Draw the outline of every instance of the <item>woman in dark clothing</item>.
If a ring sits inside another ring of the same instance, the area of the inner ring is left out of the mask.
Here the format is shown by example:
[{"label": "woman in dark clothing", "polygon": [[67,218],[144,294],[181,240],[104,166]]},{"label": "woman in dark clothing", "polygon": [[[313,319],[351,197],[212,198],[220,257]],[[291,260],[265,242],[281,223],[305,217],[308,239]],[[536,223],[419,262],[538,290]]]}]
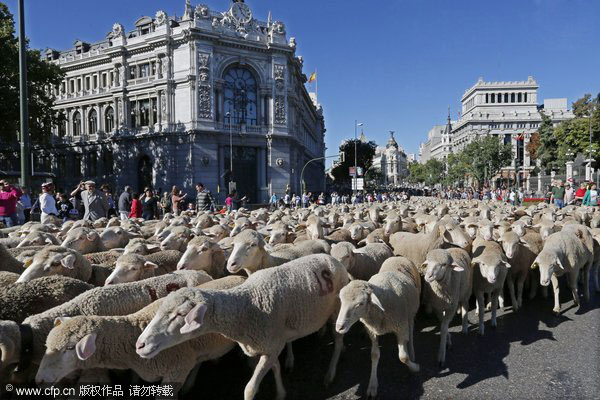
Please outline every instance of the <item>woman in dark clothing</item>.
[{"label": "woman in dark clothing", "polygon": [[157,218],[158,212],[158,200],[154,197],[152,189],[146,188],[144,195],[140,199],[142,203],[142,216],[145,220],[149,220]]}]

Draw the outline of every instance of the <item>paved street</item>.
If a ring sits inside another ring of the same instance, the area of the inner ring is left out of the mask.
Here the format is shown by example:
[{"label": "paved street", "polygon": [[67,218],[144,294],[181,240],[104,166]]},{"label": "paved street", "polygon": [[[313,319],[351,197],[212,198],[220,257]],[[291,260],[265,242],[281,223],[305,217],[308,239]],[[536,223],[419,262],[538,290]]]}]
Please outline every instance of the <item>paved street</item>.
[{"label": "paved street", "polygon": [[[467,336],[460,335],[457,318],[451,330],[453,346],[447,353],[447,369],[440,371],[436,367],[439,336],[436,320],[420,313],[418,318],[415,348],[417,360],[421,367],[421,372],[413,377],[398,360],[395,338],[389,335],[380,340],[381,356],[379,367],[379,399],[402,399],[406,398],[447,399],[600,399],[600,295],[593,293],[591,303],[581,309],[573,307],[566,290],[562,290],[561,296],[566,303],[565,312],[559,317],[552,315],[552,299],[538,299],[528,303],[516,314],[509,307],[499,314],[497,330],[487,327],[484,339],[477,336],[474,311],[470,313],[471,329]],[[345,339],[346,349],[342,355],[336,379],[331,388],[325,389],[321,382],[326,370],[332,348],[332,342],[314,335],[295,342],[296,369],[291,374],[285,373],[283,377],[289,399],[323,399],[350,400],[364,397],[369,375],[370,361],[370,343],[360,324],[356,324]],[[199,373],[194,398],[213,399],[236,399],[242,397],[243,388],[252,373],[237,349],[217,363],[203,365]],[[269,373],[263,382],[258,399],[274,399],[274,380]],[[280,359],[284,361],[285,351]]]}]

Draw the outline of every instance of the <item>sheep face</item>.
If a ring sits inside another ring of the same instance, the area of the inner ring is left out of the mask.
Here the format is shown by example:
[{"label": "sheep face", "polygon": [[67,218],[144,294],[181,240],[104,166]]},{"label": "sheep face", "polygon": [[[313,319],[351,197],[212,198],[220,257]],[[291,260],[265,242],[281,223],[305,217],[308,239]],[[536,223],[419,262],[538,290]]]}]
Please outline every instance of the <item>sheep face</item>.
[{"label": "sheep face", "polygon": [[175,250],[184,251],[187,245],[191,238],[191,230],[184,228],[174,228],[171,232],[160,244],[160,250]]},{"label": "sheep face", "polygon": [[551,279],[553,274],[561,275],[564,271],[564,267],[559,257],[558,258],[555,254],[551,254],[546,252],[541,252],[536,258],[534,262],[531,267],[532,269],[539,268],[540,276],[540,284],[543,286],[547,286],[551,283]]},{"label": "sheep face", "polygon": [[473,224],[467,224],[465,227],[466,232],[468,236],[472,239],[476,239],[475,238],[477,235],[477,225]]},{"label": "sheep face", "polygon": [[207,304],[202,295],[184,288],[168,296],[162,303],[156,314],[138,338],[136,345],[136,351],[139,356],[146,359],[152,358],[162,351],[185,341],[193,338],[202,334],[202,325],[206,311],[208,308]]},{"label": "sheep face", "polygon": [[97,244],[96,242],[100,240],[100,237],[97,232],[91,229],[83,227],[71,229],[68,233],[65,239],[60,246],[73,249],[82,253],[87,253],[89,248],[96,248]]},{"label": "sheep face", "polygon": [[453,261],[449,254],[445,251],[440,249],[436,249],[429,252],[426,259],[421,269],[425,270],[425,280],[430,283],[435,281],[442,282],[445,280],[449,272],[453,269],[457,271],[461,271],[464,269],[456,265],[453,265]]},{"label": "sheep face", "polygon": [[211,268],[213,260],[212,253],[215,245],[207,241],[201,244],[188,245],[187,249],[177,264],[177,270],[203,270],[207,271]]},{"label": "sheep face", "polygon": [[352,224],[349,228],[350,234],[351,239],[354,241],[359,241],[365,238],[365,230],[361,224],[355,223],[356,224]]},{"label": "sheep face", "polygon": [[0,381],[4,382],[8,382],[8,376],[20,360],[20,348],[21,338],[19,328],[16,322],[12,321],[0,321]]},{"label": "sheep face", "polygon": [[480,224],[478,227],[478,232],[481,238],[482,238],[487,241],[490,241],[494,239],[493,232],[493,227],[495,227],[491,224]]},{"label": "sheep face", "polygon": [[238,235],[236,237],[233,242],[233,249],[227,263],[227,268],[229,272],[236,273],[243,269],[250,270],[255,270],[259,268],[263,258],[262,254],[264,251],[264,241],[258,232],[251,230],[244,230]]},{"label": "sheep face", "polygon": [[273,245],[281,243],[286,243],[287,239],[287,232],[283,229],[279,229],[271,231],[268,244]]},{"label": "sheep face", "polygon": [[500,240],[503,250],[506,256],[510,259],[514,257],[518,248],[519,242],[519,238],[518,234],[514,232],[508,231],[503,234]]},{"label": "sheep face", "polygon": [[235,220],[234,224],[234,228],[231,230],[230,237],[233,237],[240,233],[244,230],[251,228],[251,224],[249,220],[247,218],[243,217],[244,218],[239,218]]},{"label": "sheep face", "polygon": [[72,323],[71,318],[57,318],[55,321],[55,326],[49,333],[46,343],[46,350],[35,378],[38,385],[58,382],[63,378],[74,371],[82,368],[82,364],[96,352],[96,333],[87,333],[87,329],[80,329],[80,327]]},{"label": "sheep face", "polygon": [[395,217],[387,217],[385,220],[384,230],[384,234],[388,236],[401,230],[401,218],[397,216],[393,216]]},{"label": "sheep face", "polygon": [[347,271],[351,269],[352,266],[354,246],[352,244],[345,242],[339,242],[341,243],[334,244],[331,248],[331,256],[335,258],[345,267]]},{"label": "sheep face", "polygon": [[155,250],[159,250],[159,246],[155,245],[147,245],[144,239],[133,239],[125,246],[123,254],[131,254],[146,255],[151,253]]},{"label": "sheep face", "polygon": [[56,245],[59,244],[58,240],[52,235],[48,233],[34,231],[29,233],[16,247],[18,248],[30,246]]},{"label": "sheep face", "polygon": [[353,324],[367,315],[370,307],[375,307],[383,311],[385,311],[379,300],[372,291],[368,283],[364,281],[353,280],[341,290],[339,295],[341,302],[340,312],[336,321],[336,332],[343,334],[348,332]]},{"label": "sheep face", "polygon": [[111,227],[106,229],[100,234],[100,238],[107,249],[122,248],[126,246],[130,238],[130,234],[119,226]]},{"label": "sheep face", "polygon": [[494,260],[490,259],[482,260],[481,259],[473,262],[474,265],[479,267],[480,274],[491,284],[495,284],[499,279],[502,280],[501,276],[506,274],[506,268],[510,268],[510,264],[504,261],[499,259]]},{"label": "sheep face", "polygon": [[461,229],[459,225],[455,224],[450,224],[442,227],[442,235],[445,242],[452,244],[464,249],[468,249],[471,245],[471,240],[467,234]]},{"label": "sheep face", "polygon": [[133,254],[119,257],[116,262],[115,270],[106,278],[105,285],[133,282],[139,280],[144,276],[147,276],[149,271],[153,271],[159,266],[146,260],[141,256]]},{"label": "sheep face", "polygon": [[19,277],[16,282],[18,283],[31,281],[31,280],[45,276],[56,275],[69,275],[69,273],[64,270],[70,270],[74,269],[77,258],[75,253],[65,248],[56,247],[52,248],[49,248],[37,253],[33,257],[26,259],[26,269]]}]

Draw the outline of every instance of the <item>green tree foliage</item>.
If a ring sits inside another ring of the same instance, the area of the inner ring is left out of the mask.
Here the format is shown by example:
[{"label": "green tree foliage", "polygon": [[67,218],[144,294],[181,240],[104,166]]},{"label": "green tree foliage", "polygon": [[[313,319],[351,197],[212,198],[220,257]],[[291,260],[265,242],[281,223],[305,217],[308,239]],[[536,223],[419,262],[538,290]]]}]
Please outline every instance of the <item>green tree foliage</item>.
[{"label": "green tree foliage", "polygon": [[541,167],[547,172],[554,167],[558,166],[556,162],[558,153],[557,151],[558,141],[554,131],[554,127],[551,118],[540,111],[542,121],[537,132],[539,135],[539,143],[536,149],[535,148],[536,157],[541,163]]},{"label": "green tree foliage", "polygon": [[357,153],[357,165],[365,171],[371,166],[373,157],[374,157],[377,145],[372,141],[366,143],[353,139],[345,141],[340,147],[339,150],[345,154],[345,158],[344,162],[340,163],[332,170],[332,174],[335,178],[335,181],[341,183],[346,183],[350,184],[351,180],[349,173],[349,168],[354,166],[355,143],[356,141]]},{"label": "green tree foliage", "polygon": [[409,175],[408,180],[412,183],[423,183],[430,186],[443,183],[445,178],[445,166],[444,162],[434,159],[430,159],[424,164],[419,164],[413,163],[409,164]]},{"label": "green tree foliage", "polygon": [[[598,104],[598,98],[591,100],[591,95],[587,94],[582,98],[573,103],[573,112],[577,116],[573,119],[560,123],[554,130],[557,142],[557,156],[559,164],[562,165],[574,156],[566,156],[567,153],[577,154],[582,153],[587,159],[590,149],[590,127],[592,135],[591,140],[592,157],[597,158],[600,154],[600,108]],[[592,113],[590,121],[590,111]]]},{"label": "green tree foliage", "polygon": [[464,181],[469,174],[470,166],[466,157],[464,157],[462,152],[456,154],[450,154],[447,159],[448,167],[448,172],[446,178],[446,184],[449,186],[461,186]]},{"label": "green tree foliage", "polygon": [[[13,16],[5,4],[0,3],[0,119],[2,126],[0,133],[0,141],[7,143],[13,143],[18,140],[17,133],[19,129],[20,114],[19,105],[19,50],[18,39],[15,34],[15,24]],[[52,110],[53,102],[52,96],[48,94],[47,89],[59,85],[64,76],[59,67],[43,61],[39,50],[31,50],[27,50],[28,89],[29,126],[32,143],[42,143],[47,140],[52,126],[58,124],[63,118]]]},{"label": "green tree foliage", "polygon": [[476,139],[470,143],[457,155],[465,167],[467,173],[481,185],[483,184],[486,178],[489,179],[500,171],[505,166],[510,165],[513,158],[512,150],[510,145],[501,143],[497,136],[486,136]]}]

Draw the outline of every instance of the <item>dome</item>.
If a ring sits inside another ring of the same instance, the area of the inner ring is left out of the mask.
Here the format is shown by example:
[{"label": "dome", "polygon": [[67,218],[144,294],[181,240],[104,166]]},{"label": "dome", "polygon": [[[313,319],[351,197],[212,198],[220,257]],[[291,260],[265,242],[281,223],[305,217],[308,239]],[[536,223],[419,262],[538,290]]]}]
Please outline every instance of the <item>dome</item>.
[{"label": "dome", "polygon": [[394,138],[394,132],[392,131],[390,131],[390,137],[388,140],[386,147],[388,149],[392,147],[393,147],[396,149],[400,148]]}]

